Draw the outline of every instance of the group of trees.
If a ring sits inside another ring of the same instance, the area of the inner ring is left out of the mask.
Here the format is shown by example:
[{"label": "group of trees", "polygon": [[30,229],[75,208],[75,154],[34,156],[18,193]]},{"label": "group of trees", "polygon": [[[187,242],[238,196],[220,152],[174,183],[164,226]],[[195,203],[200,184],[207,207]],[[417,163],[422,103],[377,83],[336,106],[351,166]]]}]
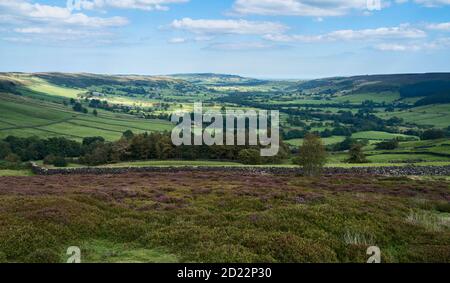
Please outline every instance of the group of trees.
[{"label": "group of trees", "polygon": [[114,162],[140,160],[166,160],[171,159],[200,160],[224,160],[237,161],[247,164],[277,163],[289,157],[289,148],[281,140],[280,150],[277,156],[271,157],[261,157],[261,146],[234,146],[220,145],[208,146],[204,145],[198,146],[174,146],[171,140],[171,135],[167,132],[161,133],[157,132],[151,133],[136,134],[127,130],[118,141],[110,142],[101,137],[85,137],[81,143],[63,138],[40,139],[36,137],[22,138],[10,136],[0,142],[0,159],[10,160],[14,162],[23,161],[42,160],[46,163],[64,167],[68,158],[83,164],[94,166]]},{"label": "group of trees", "polygon": [[162,133],[156,132],[152,133],[134,134],[130,131],[126,131],[121,139],[115,142],[107,142],[101,139],[83,140],[83,146],[86,150],[84,155],[80,157],[80,162],[89,165],[97,165],[112,162],[139,160],[148,160],[152,159],[159,160],[175,159],[184,160],[225,160],[238,161],[247,164],[277,163],[289,156],[289,148],[281,141],[280,150],[277,156],[273,157],[260,157],[261,146],[241,146],[215,145],[211,146],[203,145],[195,146],[183,145],[178,147],[173,145],[170,134],[166,132]]}]

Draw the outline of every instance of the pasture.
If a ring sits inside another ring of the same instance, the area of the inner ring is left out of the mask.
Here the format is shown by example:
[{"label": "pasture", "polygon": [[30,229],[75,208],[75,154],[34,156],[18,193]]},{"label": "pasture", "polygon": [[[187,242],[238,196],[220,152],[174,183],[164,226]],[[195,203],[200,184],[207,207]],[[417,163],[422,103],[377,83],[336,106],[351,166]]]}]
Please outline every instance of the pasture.
[{"label": "pasture", "polygon": [[35,136],[42,137],[50,137],[61,136],[78,140],[90,136],[101,136],[108,140],[115,140],[119,139],[124,131],[131,130],[136,133],[159,131],[170,131],[173,126],[167,121],[142,119],[129,115],[98,110],[99,113],[98,118],[91,114],[86,114],[74,112],[70,107],[66,107],[60,104],[36,100],[30,98],[10,95],[6,94],[0,94],[2,101],[0,105],[0,138],[4,138],[10,135],[21,137]]}]

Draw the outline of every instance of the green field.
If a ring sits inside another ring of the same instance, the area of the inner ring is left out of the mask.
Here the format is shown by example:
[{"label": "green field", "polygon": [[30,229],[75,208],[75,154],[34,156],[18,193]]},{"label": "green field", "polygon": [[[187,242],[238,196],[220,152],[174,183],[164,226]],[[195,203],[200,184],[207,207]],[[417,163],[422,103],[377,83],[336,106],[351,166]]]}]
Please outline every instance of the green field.
[{"label": "green field", "polygon": [[49,137],[62,136],[78,140],[90,136],[101,136],[108,140],[115,140],[119,139],[124,131],[131,130],[136,133],[156,131],[170,131],[173,127],[169,121],[140,119],[134,116],[98,110],[99,114],[97,118],[91,114],[83,114],[72,111],[70,108],[59,104],[23,97],[4,94],[0,94],[2,101],[0,105],[0,138],[4,138],[10,135],[21,137],[35,136],[42,137]]},{"label": "green field", "polygon": [[401,134],[394,134],[385,132],[375,131],[367,131],[365,132],[359,132],[352,135],[352,138],[357,139],[378,140],[390,140],[396,138],[398,138],[404,140],[418,140],[418,137],[405,135]]},{"label": "green field", "polygon": [[[339,143],[345,140],[345,137],[335,136],[333,137],[327,138],[323,138],[322,140],[325,146],[326,145],[330,145],[334,144]],[[290,140],[286,140],[285,142],[290,145],[295,146],[299,146],[303,144],[303,139],[294,139]]]},{"label": "green field", "polygon": [[338,102],[348,102],[354,104],[359,104],[365,101],[372,101],[376,103],[383,103],[381,102],[391,103],[401,98],[399,93],[389,92],[382,92],[378,93],[361,93],[342,96],[334,98],[331,100]]},{"label": "green field", "polygon": [[431,125],[436,127],[445,128],[450,126],[450,104],[440,104],[438,105],[431,105],[419,107],[414,108],[406,110],[394,112],[390,112],[378,113],[377,115],[382,118],[387,119],[394,117],[403,118],[405,121],[415,123],[421,125]]}]

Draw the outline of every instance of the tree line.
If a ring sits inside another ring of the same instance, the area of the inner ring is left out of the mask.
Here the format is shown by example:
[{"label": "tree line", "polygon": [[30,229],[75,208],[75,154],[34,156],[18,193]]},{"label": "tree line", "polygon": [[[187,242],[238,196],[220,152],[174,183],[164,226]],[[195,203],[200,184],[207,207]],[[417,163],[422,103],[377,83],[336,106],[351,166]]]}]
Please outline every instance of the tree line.
[{"label": "tree line", "polygon": [[80,142],[67,139],[62,137],[43,139],[36,137],[23,138],[10,136],[0,141],[0,159],[12,162],[19,162],[43,160],[45,163],[63,167],[69,161],[92,166],[118,162],[141,160],[217,160],[236,161],[246,164],[276,164],[289,157],[289,147],[281,141],[278,155],[271,157],[260,157],[261,146],[237,146],[220,145],[208,146],[204,145],[198,146],[173,146],[169,132],[159,132],[135,134],[128,129],[119,140],[111,142],[101,137],[87,137]]}]

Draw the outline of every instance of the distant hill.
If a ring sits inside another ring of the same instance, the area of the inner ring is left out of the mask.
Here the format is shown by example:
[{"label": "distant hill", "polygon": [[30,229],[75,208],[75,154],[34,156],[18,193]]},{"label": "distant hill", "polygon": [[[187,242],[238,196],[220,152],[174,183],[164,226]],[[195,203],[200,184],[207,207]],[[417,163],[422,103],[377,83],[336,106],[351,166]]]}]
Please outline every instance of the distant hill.
[{"label": "distant hill", "polygon": [[235,75],[224,74],[206,73],[195,73],[191,74],[179,74],[169,75],[168,77],[181,79],[188,81],[192,83],[205,85],[216,86],[223,86],[232,85],[236,86],[240,85],[245,86],[255,85],[259,85],[267,83],[267,81],[263,80],[256,79],[243,77]]},{"label": "distant hill", "polygon": [[450,103],[450,73],[425,73],[423,74],[403,74],[381,75],[374,75],[347,77],[339,77],[320,79],[301,82],[290,88],[291,91],[298,91],[312,95],[335,96],[350,96],[355,94],[386,93],[384,92],[400,93],[401,98],[418,98],[417,105],[424,105],[436,103]]}]

